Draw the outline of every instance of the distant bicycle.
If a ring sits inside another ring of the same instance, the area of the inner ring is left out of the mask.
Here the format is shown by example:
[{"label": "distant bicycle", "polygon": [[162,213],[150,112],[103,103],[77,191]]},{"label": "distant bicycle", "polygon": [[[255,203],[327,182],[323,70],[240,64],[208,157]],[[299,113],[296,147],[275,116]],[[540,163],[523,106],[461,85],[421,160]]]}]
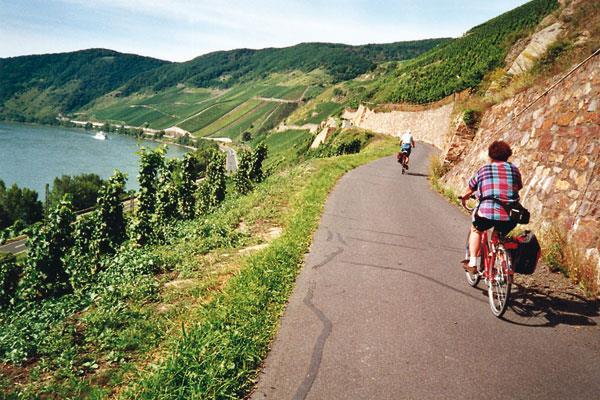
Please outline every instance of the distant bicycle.
[{"label": "distant bicycle", "polygon": [[[475,287],[483,277],[488,289],[488,298],[490,307],[493,314],[497,317],[501,317],[506,310],[509,302],[514,273],[511,255],[508,250],[516,248],[516,245],[508,240],[506,236],[496,230],[492,227],[486,231],[481,235],[481,241],[477,271],[473,273],[465,270],[466,277],[470,286]],[[466,259],[469,259],[469,236],[467,236],[466,247]],[[465,205],[466,209],[471,212],[476,208],[471,208]]]},{"label": "distant bicycle", "polygon": [[400,163],[402,167],[402,174],[405,174],[408,169],[408,155],[406,151],[403,150],[398,153],[397,158],[398,163]]}]

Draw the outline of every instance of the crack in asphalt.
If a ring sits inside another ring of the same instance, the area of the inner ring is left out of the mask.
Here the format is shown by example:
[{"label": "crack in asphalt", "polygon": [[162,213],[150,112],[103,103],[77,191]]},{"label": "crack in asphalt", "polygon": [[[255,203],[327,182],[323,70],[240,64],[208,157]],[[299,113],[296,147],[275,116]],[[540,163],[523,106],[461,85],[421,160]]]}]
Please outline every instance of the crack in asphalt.
[{"label": "crack in asphalt", "polygon": [[325,344],[332,330],[332,323],[319,308],[312,303],[313,291],[316,285],[315,281],[311,283],[303,302],[317,317],[321,322],[323,327],[314,345],[308,370],[303,381],[298,387],[293,397],[294,400],[304,400],[310,391],[318,373],[321,362]]},{"label": "crack in asphalt", "polygon": [[316,264],[311,268],[316,269],[317,269],[327,264],[332,261],[335,257],[344,252],[344,250],[341,246],[336,248],[338,249],[328,254],[323,261],[317,264]]},{"label": "crack in asphalt", "polygon": [[378,241],[369,240],[355,237],[347,237],[350,239],[358,241],[376,244],[390,246],[405,248],[416,250],[422,250],[424,251],[429,249],[424,248],[405,245],[394,243]]},{"label": "crack in asphalt", "polygon": [[325,227],[325,228],[327,232],[327,236],[326,241],[329,242],[333,239],[333,234],[331,230],[327,227]]},{"label": "crack in asphalt", "polygon": [[339,232],[336,232],[337,237],[340,243],[341,243],[345,246],[347,246],[347,243],[343,237]]}]

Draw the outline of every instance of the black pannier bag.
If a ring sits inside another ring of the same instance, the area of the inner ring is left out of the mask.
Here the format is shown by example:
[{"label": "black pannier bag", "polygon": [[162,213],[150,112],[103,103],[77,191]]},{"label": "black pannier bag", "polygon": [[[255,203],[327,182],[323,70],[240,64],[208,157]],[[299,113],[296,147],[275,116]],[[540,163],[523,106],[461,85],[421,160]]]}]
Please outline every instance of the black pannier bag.
[{"label": "black pannier bag", "polygon": [[530,231],[526,231],[513,238],[511,242],[512,246],[505,246],[511,248],[510,250],[513,266],[513,270],[515,273],[527,275],[534,273],[539,259],[541,255],[541,250],[539,242],[534,234]]}]

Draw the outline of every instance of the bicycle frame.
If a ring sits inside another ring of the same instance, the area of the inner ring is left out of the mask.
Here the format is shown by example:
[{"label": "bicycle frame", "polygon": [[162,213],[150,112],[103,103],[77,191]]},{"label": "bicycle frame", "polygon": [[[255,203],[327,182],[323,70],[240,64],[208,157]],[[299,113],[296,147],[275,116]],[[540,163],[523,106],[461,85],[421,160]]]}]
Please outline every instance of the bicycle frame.
[{"label": "bicycle frame", "polygon": [[[504,244],[505,248],[510,249],[512,244],[501,240],[498,234],[495,230],[491,229],[483,232],[481,237],[480,252],[483,256],[484,265],[483,276],[486,281],[492,278],[492,267],[496,261],[497,251],[499,244]],[[504,271],[508,276],[512,276],[513,272],[511,268],[507,268],[506,262],[502,262],[502,267]]]}]

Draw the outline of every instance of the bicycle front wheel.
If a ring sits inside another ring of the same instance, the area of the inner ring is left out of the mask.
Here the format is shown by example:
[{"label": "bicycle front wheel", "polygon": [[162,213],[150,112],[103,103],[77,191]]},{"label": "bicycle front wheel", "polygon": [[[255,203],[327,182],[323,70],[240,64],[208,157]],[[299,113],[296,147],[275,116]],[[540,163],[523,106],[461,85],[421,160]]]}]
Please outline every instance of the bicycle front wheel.
[{"label": "bicycle front wheel", "polygon": [[490,275],[488,279],[488,294],[490,307],[493,314],[497,317],[501,317],[507,309],[510,297],[512,280],[512,276],[510,273],[512,265],[510,256],[503,246],[500,245],[495,255],[495,259],[493,264],[491,267]]}]

